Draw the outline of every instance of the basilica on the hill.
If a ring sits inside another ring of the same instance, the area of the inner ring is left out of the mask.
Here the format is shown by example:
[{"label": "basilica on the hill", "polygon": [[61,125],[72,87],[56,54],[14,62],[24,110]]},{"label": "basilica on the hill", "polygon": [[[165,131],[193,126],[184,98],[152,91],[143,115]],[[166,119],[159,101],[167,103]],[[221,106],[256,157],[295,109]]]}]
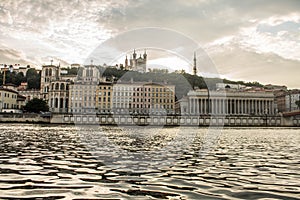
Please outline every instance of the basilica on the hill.
[{"label": "basilica on the hill", "polygon": [[146,50],[144,51],[143,56],[141,53],[138,58],[135,49],[133,53],[130,57],[130,60],[126,55],[125,62],[125,69],[127,70],[131,70],[141,72],[143,73],[146,72],[147,55]]}]

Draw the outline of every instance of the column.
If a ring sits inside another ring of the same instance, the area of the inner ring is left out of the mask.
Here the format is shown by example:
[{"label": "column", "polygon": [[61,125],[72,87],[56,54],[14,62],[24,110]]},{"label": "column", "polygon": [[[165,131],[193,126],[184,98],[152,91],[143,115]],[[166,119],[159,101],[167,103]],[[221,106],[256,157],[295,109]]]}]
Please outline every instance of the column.
[{"label": "column", "polygon": [[275,110],[274,112],[274,102],[272,101],[270,101],[270,106],[271,114],[274,114]]},{"label": "column", "polygon": [[232,103],[230,98],[228,101],[228,110],[229,112],[227,113],[231,115],[232,113]]},{"label": "column", "polygon": [[203,108],[203,113],[207,114],[205,113],[207,113],[206,103],[206,99],[203,99],[204,108],[203,106],[204,110]]},{"label": "column", "polygon": [[228,100],[226,97],[224,100],[225,107],[224,110],[224,114],[228,114]]},{"label": "column", "polygon": [[249,110],[251,110],[250,105],[250,100],[248,98],[247,103],[247,114],[250,114],[251,111]]},{"label": "column", "polygon": [[192,112],[192,99],[190,97],[189,102],[189,114],[193,113]]},{"label": "column", "polygon": [[240,114],[241,113],[240,110],[240,99],[238,99],[237,102],[237,113]]},{"label": "column", "polygon": [[197,99],[195,97],[194,102],[194,114],[197,114]]},{"label": "column", "polygon": [[196,112],[196,99],[193,99],[193,114],[197,113]]},{"label": "column", "polygon": [[256,98],[255,103],[255,115],[259,114],[258,113],[258,100]]},{"label": "column", "polygon": [[214,107],[215,109],[214,99],[211,99],[211,113],[214,114]]}]

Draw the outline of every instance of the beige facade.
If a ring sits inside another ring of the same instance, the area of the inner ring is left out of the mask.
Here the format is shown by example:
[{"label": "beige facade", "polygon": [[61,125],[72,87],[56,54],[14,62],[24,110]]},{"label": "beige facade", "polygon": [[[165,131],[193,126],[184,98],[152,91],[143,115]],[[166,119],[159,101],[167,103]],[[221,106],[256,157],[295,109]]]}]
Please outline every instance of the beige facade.
[{"label": "beige facade", "polygon": [[33,90],[20,90],[18,91],[20,95],[21,95],[26,97],[26,101],[29,101],[33,99],[34,98],[42,99],[43,97],[43,96],[40,92],[40,90],[36,90],[32,89]]},{"label": "beige facade", "polygon": [[174,114],[175,110],[175,85],[171,85],[162,83],[142,82],[129,82],[127,83],[121,82],[113,85],[113,96],[112,109],[114,113],[121,113],[144,114]]},{"label": "beige facade", "polygon": [[212,91],[204,90],[195,90],[188,92],[186,102],[182,104],[180,111],[181,111],[181,114],[187,114],[198,115],[205,114],[228,115],[274,115],[275,113],[276,107],[274,103],[274,96],[272,92],[257,92],[233,90]]},{"label": "beige facade", "polygon": [[70,84],[69,97],[69,105],[68,112],[73,113],[95,113],[96,111],[96,103],[95,96],[97,88],[97,85],[81,84],[76,83],[71,85]]},{"label": "beige facade", "polygon": [[18,96],[18,92],[14,90],[1,87],[0,90],[0,111],[3,112],[11,112],[11,111],[19,109],[18,102],[17,103]]},{"label": "beige facade", "polygon": [[93,65],[89,65],[84,67],[81,75],[77,77],[77,78],[74,83],[69,85],[69,101],[68,112],[73,113],[94,113],[97,111],[96,102],[96,93],[98,88],[98,84],[101,79],[99,78],[101,77],[100,72],[97,68],[97,67]]},{"label": "beige facade", "polygon": [[113,91],[113,87],[112,83],[106,82],[100,82],[97,88],[96,94],[96,109],[98,113],[111,113],[112,103]]}]

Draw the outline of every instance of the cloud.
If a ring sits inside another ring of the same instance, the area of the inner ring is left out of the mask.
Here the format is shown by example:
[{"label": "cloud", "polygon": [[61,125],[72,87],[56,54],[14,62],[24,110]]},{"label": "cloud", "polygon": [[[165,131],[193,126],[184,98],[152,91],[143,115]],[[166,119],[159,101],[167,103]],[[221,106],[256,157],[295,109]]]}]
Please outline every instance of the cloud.
[{"label": "cloud", "polygon": [[241,48],[237,45],[232,45],[230,46],[224,46],[217,51],[213,51],[209,54],[211,58],[215,64],[220,73],[229,79],[237,80],[254,81],[258,81],[265,84],[272,83],[272,84],[285,85],[292,88],[299,88],[298,77],[300,73],[300,61],[295,60],[285,59],[275,54],[271,53],[259,53],[251,51]]},{"label": "cloud", "polygon": [[[236,70],[230,77],[235,78],[246,77],[259,72],[251,73],[255,69],[262,71],[269,69],[271,64],[277,67],[279,72],[283,68],[287,68],[291,71],[297,71],[300,52],[300,38],[299,34],[300,16],[300,5],[298,0],[257,0],[247,1],[225,0],[191,0],[187,1],[177,0],[109,0],[83,0],[73,1],[63,0],[59,1],[53,0],[1,0],[0,5],[0,45],[3,60],[16,60],[20,59],[29,62],[42,64],[43,58],[54,57],[69,62],[83,63],[93,50],[107,39],[133,29],[145,27],[160,27],[177,31],[193,39],[203,46],[216,60],[221,72],[228,74],[228,69]],[[263,81],[267,81],[273,78],[276,83],[278,77],[275,73],[266,78],[257,75]],[[238,67],[242,65],[248,66],[249,69]],[[255,62],[255,67],[247,65]],[[232,56],[227,61],[225,56]],[[297,77],[292,81],[297,82]],[[236,54],[241,58],[235,58]],[[296,77],[292,73],[290,77]],[[283,72],[286,76],[288,72]]]}]

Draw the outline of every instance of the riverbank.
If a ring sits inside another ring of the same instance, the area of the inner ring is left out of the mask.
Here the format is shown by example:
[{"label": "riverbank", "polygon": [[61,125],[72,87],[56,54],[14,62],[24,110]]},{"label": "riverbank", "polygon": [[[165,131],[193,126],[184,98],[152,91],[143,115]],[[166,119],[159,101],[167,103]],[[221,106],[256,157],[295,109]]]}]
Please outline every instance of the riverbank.
[{"label": "riverbank", "polygon": [[150,116],[142,115],[138,116],[124,115],[113,115],[79,114],[75,115],[71,114],[52,114],[47,116],[38,114],[28,114],[6,113],[0,113],[0,123],[35,123],[58,124],[76,124],[80,125],[89,124],[110,125],[139,126],[149,126],[147,125],[156,126],[223,126],[236,127],[241,126],[262,127],[266,126],[273,127],[300,127],[300,118],[294,117],[272,116],[231,116],[203,115],[199,116],[193,115],[180,116],[176,115],[172,116],[158,116],[154,115]]}]

